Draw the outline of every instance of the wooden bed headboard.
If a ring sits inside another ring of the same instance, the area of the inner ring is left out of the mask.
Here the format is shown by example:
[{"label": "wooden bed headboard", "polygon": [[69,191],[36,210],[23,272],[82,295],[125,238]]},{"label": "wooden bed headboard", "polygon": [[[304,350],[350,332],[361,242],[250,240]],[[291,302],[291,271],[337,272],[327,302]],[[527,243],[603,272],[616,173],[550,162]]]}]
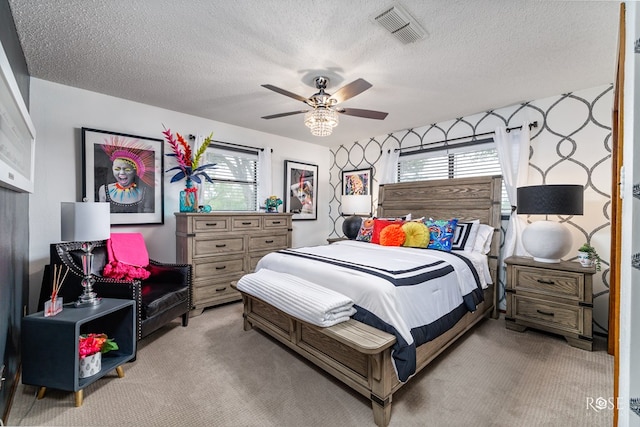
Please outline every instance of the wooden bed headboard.
[{"label": "wooden bed headboard", "polygon": [[487,224],[494,227],[494,234],[489,255],[489,265],[493,282],[497,283],[498,258],[500,241],[501,215],[502,176],[485,176],[480,177],[419,181],[380,185],[379,190],[377,217],[400,217],[411,213],[413,218],[423,217],[437,219],[446,219],[457,218],[461,220],[470,220],[479,219],[481,223]]}]

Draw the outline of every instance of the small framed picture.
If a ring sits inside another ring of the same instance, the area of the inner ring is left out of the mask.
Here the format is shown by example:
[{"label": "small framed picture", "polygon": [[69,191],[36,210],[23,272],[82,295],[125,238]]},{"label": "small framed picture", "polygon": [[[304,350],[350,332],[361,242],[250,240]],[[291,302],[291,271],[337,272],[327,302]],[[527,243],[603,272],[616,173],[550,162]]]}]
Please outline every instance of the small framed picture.
[{"label": "small framed picture", "polygon": [[96,202],[109,202],[111,209],[111,225],[164,224],[163,193],[163,145],[164,140],[101,130],[82,128],[83,182],[83,199]]},{"label": "small framed picture", "polygon": [[318,165],[315,165],[285,160],[285,167],[284,212],[289,212],[294,214],[292,220],[317,220],[317,208],[318,204],[317,195]]},{"label": "small framed picture", "polygon": [[371,185],[372,167],[367,169],[362,169],[342,172],[342,195],[371,195]]}]

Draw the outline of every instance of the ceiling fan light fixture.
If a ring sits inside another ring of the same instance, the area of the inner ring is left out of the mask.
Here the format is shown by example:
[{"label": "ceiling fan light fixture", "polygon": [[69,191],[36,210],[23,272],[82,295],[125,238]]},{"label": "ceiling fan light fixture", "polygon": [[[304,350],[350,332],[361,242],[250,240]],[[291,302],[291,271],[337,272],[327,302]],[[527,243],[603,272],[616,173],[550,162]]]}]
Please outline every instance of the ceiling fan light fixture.
[{"label": "ceiling fan light fixture", "polygon": [[312,135],[317,136],[327,136],[331,135],[333,128],[337,126],[339,122],[338,116],[338,112],[329,108],[323,107],[318,107],[305,113],[304,123],[310,130]]}]

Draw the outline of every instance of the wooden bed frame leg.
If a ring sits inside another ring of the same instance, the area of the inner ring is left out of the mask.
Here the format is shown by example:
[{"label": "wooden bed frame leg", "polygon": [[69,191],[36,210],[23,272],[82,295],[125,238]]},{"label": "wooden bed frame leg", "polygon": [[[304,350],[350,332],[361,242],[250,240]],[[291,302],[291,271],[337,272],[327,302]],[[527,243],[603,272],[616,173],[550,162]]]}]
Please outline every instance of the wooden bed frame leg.
[{"label": "wooden bed frame leg", "polygon": [[386,427],[390,424],[391,410],[391,397],[384,401],[377,397],[378,396],[371,395],[371,399],[374,418],[375,424],[379,427]]}]

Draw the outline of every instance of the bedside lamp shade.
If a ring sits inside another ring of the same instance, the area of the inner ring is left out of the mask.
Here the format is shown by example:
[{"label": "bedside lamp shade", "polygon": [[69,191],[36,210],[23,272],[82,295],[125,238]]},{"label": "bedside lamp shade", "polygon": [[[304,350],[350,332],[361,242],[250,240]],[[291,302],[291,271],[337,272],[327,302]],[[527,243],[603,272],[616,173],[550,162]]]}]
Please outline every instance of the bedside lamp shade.
[{"label": "bedside lamp shade", "polygon": [[341,199],[342,207],[342,215],[352,215],[344,220],[342,228],[345,236],[352,240],[356,238],[360,228],[362,220],[358,215],[369,215],[371,212],[371,195],[343,195]]},{"label": "bedside lamp shade", "polygon": [[[584,208],[584,187],[580,185],[538,185],[534,186],[521,187],[517,189],[517,214],[543,215],[582,215]],[[552,263],[560,262],[561,258],[569,252],[572,244],[571,234],[567,227],[561,223],[545,220],[532,223],[525,229],[522,235],[522,243],[527,252],[533,256],[536,261]]]},{"label": "bedside lamp shade", "polygon": [[61,202],[61,241],[78,241],[83,242],[109,239],[110,235],[110,203],[102,202],[93,203],[91,202]]}]

